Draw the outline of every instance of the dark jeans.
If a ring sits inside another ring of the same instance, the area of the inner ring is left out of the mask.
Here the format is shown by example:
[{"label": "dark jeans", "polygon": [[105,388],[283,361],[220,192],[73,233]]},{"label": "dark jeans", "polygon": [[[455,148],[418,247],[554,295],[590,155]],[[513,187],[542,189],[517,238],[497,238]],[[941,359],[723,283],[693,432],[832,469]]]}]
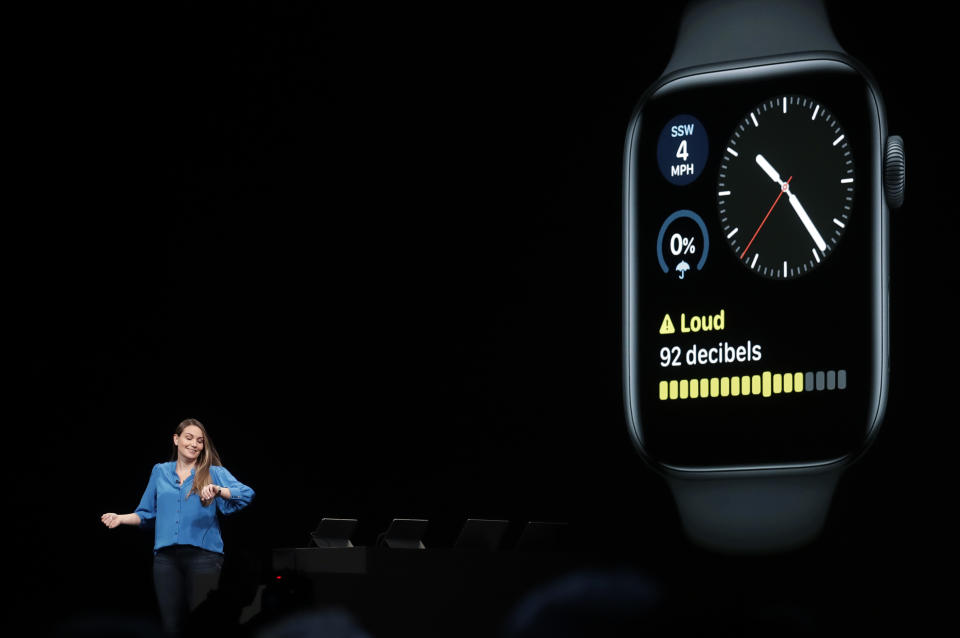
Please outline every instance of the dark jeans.
[{"label": "dark jeans", "polygon": [[153,571],[154,584],[164,630],[167,634],[178,635],[183,633],[187,615],[207,598],[208,594],[217,588],[224,555],[191,546],[177,545],[160,549],[155,555]]}]

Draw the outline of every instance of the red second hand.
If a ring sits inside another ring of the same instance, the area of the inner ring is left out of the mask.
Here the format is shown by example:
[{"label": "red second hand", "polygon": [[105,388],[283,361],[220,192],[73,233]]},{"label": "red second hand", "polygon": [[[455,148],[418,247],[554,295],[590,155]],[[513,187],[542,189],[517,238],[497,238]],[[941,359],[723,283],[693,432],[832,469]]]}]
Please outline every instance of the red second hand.
[{"label": "red second hand", "polygon": [[[742,253],[740,259],[742,260],[746,253],[749,249],[763,225],[764,225],[767,219],[786,189],[781,187],[781,190],[773,204],[759,226],[758,227],[750,241]],[[785,184],[788,185],[792,179],[791,175]]]}]

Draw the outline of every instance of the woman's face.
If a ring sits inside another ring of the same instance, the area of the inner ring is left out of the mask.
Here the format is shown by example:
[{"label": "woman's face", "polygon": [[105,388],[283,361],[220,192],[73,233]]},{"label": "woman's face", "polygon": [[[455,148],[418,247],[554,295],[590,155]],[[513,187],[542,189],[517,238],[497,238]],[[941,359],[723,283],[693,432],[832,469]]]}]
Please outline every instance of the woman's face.
[{"label": "woman's face", "polygon": [[204,446],[204,441],[203,434],[200,428],[194,425],[190,425],[184,428],[180,435],[174,435],[174,445],[178,448],[178,452],[181,457],[187,460],[192,461],[197,459],[202,451]]}]

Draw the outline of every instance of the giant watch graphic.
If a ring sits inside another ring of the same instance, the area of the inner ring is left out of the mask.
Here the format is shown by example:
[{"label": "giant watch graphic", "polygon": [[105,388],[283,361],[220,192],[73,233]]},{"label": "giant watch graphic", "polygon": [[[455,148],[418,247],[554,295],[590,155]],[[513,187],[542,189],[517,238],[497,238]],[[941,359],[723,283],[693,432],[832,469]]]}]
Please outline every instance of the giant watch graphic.
[{"label": "giant watch graphic", "polygon": [[738,122],[723,152],[717,187],[719,215],[723,234],[737,260],[756,273],[772,279],[788,279],[804,275],[821,265],[837,247],[851,218],[855,187],[854,163],[849,142],[838,120],[826,106],[813,99],[797,95],[784,95],[766,100],[748,113]]}]

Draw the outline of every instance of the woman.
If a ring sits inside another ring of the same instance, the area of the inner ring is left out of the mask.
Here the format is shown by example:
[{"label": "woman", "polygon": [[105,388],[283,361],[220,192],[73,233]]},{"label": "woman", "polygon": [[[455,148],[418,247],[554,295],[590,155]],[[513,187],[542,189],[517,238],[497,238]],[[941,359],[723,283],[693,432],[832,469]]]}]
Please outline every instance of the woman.
[{"label": "woman", "polygon": [[226,515],[237,511],[249,504],[254,496],[254,491],[234,478],[221,464],[219,456],[203,425],[195,419],[186,419],[179,424],[173,437],[173,454],[171,462],[155,464],[140,504],[135,512],[127,514],[105,513],[100,519],[110,530],[124,524],[155,529],[153,578],[164,629],[168,634],[181,633],[188,612],[204,600],[209,592],[217,587],[223,560],[223,544],[217,517],[217,510]]}]

